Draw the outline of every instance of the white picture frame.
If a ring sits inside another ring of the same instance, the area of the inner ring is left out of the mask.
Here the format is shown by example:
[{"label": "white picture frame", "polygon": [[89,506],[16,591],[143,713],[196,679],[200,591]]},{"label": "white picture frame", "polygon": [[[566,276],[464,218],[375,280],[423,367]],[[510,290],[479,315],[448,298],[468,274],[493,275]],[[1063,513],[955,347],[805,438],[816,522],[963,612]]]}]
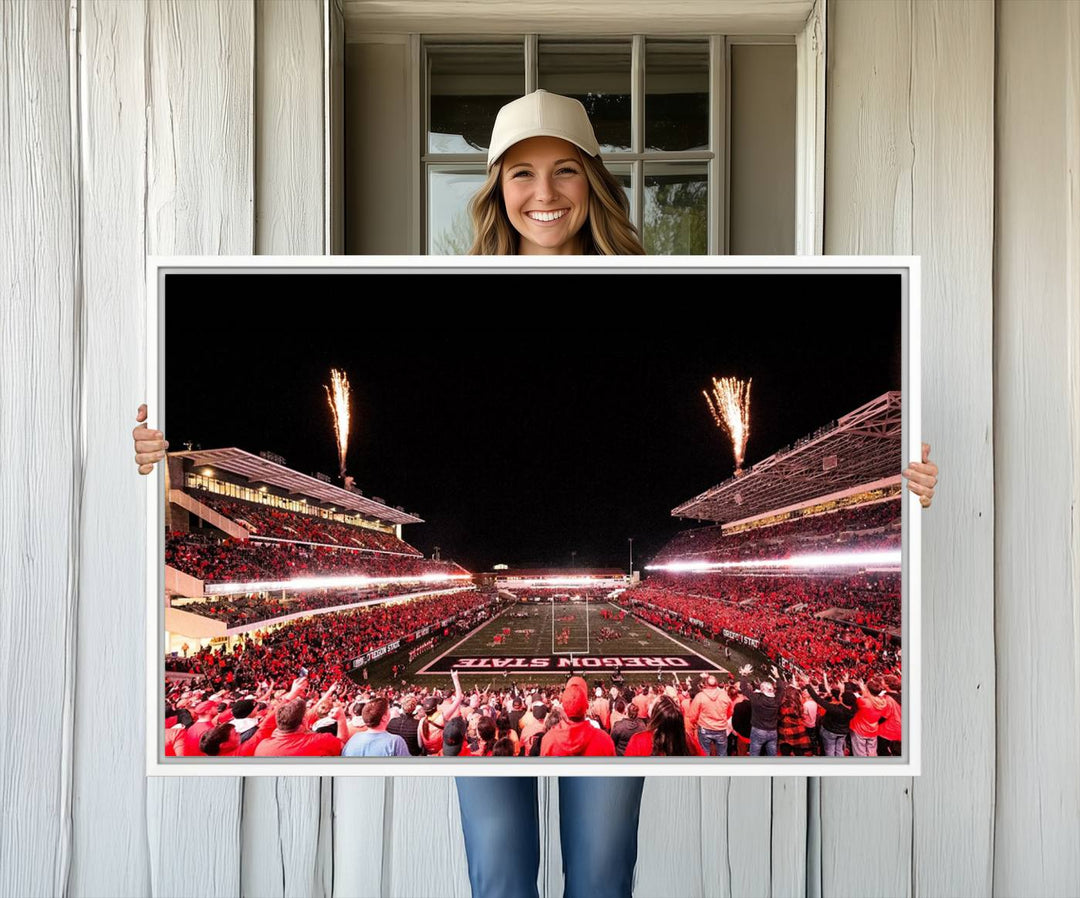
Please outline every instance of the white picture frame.
[{"label": "white picture frame", "polygon": [[[505,775],[704,776],[918,776],[921,771],[921,509],[917,498],[905,489],[901,501],[903,520],[902,576],[903,588],[903,756],[899,758],[708,758],[536,758],[414,758],[392,759],[358,758],[165,758],[161,684],[164,676],[163,627],[164,565],[164,465],[159,464],[146,480],[146,666],[147,774],[153,776],[393,776]],[[164,276],[170,273],[266,273],[327,272],[364,274],[513,273],[545,274],[582,271],[653,274],[704,273],[897,273],[901,275],[902,437],[904,459],[921,458],[920,258],[908,256],[834,256],[574,257],[263,256],[259,257],[149,257],[147,261],[147,365],[145,394],[151,403],[148,427],[162,429],[166,414],[164,374]]]}]

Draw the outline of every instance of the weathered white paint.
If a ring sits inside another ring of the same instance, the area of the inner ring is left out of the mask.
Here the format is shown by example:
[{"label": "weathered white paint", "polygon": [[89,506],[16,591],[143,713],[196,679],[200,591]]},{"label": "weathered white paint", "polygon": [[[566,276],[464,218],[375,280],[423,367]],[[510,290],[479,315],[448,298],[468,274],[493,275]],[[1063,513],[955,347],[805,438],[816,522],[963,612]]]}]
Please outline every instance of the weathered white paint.
[{"label": "weathered white paint", "polygon": [[[468,898],[470,892],[455,781],[449,777],[426,778],[402,776],[384,778],[389,802],[384,808],[384,832],[381,857],[383,895],[414,896],[418,898]],[[365,846],[358,843],[352,849],[364,855],[367,862],[378,867],[381,855],[368,852]]]},{"label": "weathered white paint", "polygon": [[[325,148],[324,47],[325,12],[321,0],[262,0],[255,6],[254,93],[254,218],[256,254],[322,254],[326,232],[324,175],[326,162]],[[320,851],[323,786],[319,778],[255,778],[244,781],[242,822],[241,895],[253,897],[327,895],[333,859]]]},{"label": "weathered white paint", "polygon": [[997,103],[998,239],[995,256],[995,319],[996,593],[998,757],[994,839],[994,891],[1000,895],[1076,895],[1080,877],[1080,777],[1075,748],[1080,730],[1080,637],[1080,571],[1080,443],[1078,435],[1080,269],[1080,193],[1077,180],[1080,169],[1080,13],[1072,3],[999,3]]},{"label": "weathered white paint", "polygon": [[[147,7],[149,57],[149,128],[147,140],[146,247],[148,254],[249,254],[254,247],[253,206],[253,139],[254,3],[246,1],[223,4],[153,3]],[[243,818],[243,787],[241,779],[153,778],[147,779],[147,816],[153,895],[182,896],[196,892],[224,896],[241,894],[241,829]],[[135,666],[123,668],[133,681],[139,678]],[[151,421],[163,421],[152,406]],[[146,397],[150,403],[160,403],[159,397]]]},{"label": "weathered white paint", "polygon": [[134,710],[143,701],[137,681],[145,665],[145,634],[142,567],[145,481],[132,473],[130,432],[142,393],[144,362],[143,273],[146,164],[145,6],[116,0],[96,0],[79,5],[80,167],[83,316],[83,384],[85,468],[80,535],[79,614],[74,721],[72,863],[67,889],[73,895],[143,896],[151,892],[151,879],[146,827],[146,781],[139,758],[145,751],[144,720]]},{"label": "weathered white paint", "polygon": [[[0,531],[0,684],[9,731],[51,708],[58,738],[0,746],[0,895],[467,895],[455,786],[450,779],[250,780],[145,780],[142,769],[142,589],[141,556],[143,482],[131,474],[129,432],[142,389],[143,252],[248,252],[255,246],[319,253],[324,191],[259,182],[261,172],[284,171],[260,138],[259,112],[299,121],[324,104],[324,85],[306,69],[324,62],[312,48],[287,45],[311,29],[278,28],[270,16],[311,15],[311,9],[258,8],[247,0],[218,4],[60,0],[6,5],[0,23],[4,112],[0,119],[0,276],[0,492],[7,508],[48,508],[49,515],[4,515]],[[865,3],[839,0],[829,5],[826,249],[831,252],[913,252],[923,255],[925,426],[945,475],[924,527],[924,775],[916,781],[652,780],[645,786],[639,895],[1072,894],[1080,877],[1080,776],[1070,754],[1080,723],[1062,712],[1080,697],[1080,191],[1080,6],[1063,3]],[[544,783],[547,895],[561,893],[553,781]],[[315,184],[324,184],[324,147],[300,134],[284,151],[302,167],[315,147]],[[284,84],[259,67],[279,55],[296,61],[299,84]],[[1060,720],[1061,738],[1040,742],[1037,727],[1046,719]]]},{"label": "weathered white paint", "polygon": [[255,252],[259,254],[321,254],[324,250],[325,226],[323,177],[325,124],[323,42],[324,13],[322,0],[262,0],[255,6]]},{"label": "weathered white paint", "polygon": [[[71,810],[70,790],[79,542],[79,490],[84,469],[79,371],[75,364],[82,300],[78,278],[77,183],[72,156],[78,141],[70,108],[68,6],[65,2],[6,5],[0,20],[3,47],[0,75],[4,107],[0,120],[0,177],[4,186],[0,214],[0,409],[0,492],[5,508],[0,529],[0,593],[4,617],[0,627],[0,679],[6,699],[0,717],[8,737],[0,748],[0,893],[14,895],[50,895],[63,889],[72,848],[66,819]],[[37,721],[48,714],[50,738],[20,738],[29,721]]]},{"label": "weathered white paint", "polygon": [[922,256],[923,433],[944,473],[943,490],[922,524],[922,691],[923,775],[913,782],[912,886],[916,895],[963,896],[989,894],[992,886],[994,781],[995,690],[993,570],[995,460],[992,433],[994,411],[992,278],[994,229],[994,7],[985,3],[912,3],[911,138],[914,148],[912,188],[912,252]]},{"label": "weathered white paint", "polygon": [[993,136],[994,8],[984,3],[867,4],[837,0],[829,3],[829,99],[827,143],[825,252],[920,254],[923,258],[923,431],[944,474],[941,491],[923,526],[923,776],[918,780],[820,782],[821,894],[989,894],[991,887],[991,824],[994,794],[994,721],[993,592],[992,311],[990,307],[993,235]]},{"label": "weathered white paint", "polygon": [[796,37],[798,75],[796,89],[796,254],[819,254],[823,252],[824,196],[824,166],[820,163],[824,158],[825,133],[826,47],[826,0],[817,0],[805,27]]},{"label": "weathered white paint", "polygon": [[[911,170],[915,149],[910,138],[910,78],[912,35],[909,6],[898,3],[872,8],[858,2],[829,3],[825,226],[824,247],[827,254],[911,254]],[[911,780],[820,780],[820,872],[822,894],[852,897],[911,894]],[[923,596],[933,595],[933,585],[924,577]],[[926,396],[932,397],[935,390],[924,375]],[[932,513],[937,514],[943,502],[939,499]]]},{"label": "weathered white paint", "polygon": [[696,0],[671,0],[661,7],[651,0],[535,0],[526,6],[509,0],[343,0],[348,39],[367,33],[525,33],[660,33],[797,34],[810,14],[814,0],[729,0],[719,3]]}]

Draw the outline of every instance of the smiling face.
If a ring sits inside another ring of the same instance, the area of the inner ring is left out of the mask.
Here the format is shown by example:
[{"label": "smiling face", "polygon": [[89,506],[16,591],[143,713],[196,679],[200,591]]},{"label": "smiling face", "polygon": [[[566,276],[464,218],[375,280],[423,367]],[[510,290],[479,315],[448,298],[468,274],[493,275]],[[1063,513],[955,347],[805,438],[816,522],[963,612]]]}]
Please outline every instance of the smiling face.
[{"label": "smiling face", "polygon": [[532,137],[515,144],[503,155],[500,182],[503,199],[509,220],[520,236],[518,252],[523,255],[572,255],[581,253],[580,232],[588,217],[589,187],[578,148],[565,140],[552,137]]}]

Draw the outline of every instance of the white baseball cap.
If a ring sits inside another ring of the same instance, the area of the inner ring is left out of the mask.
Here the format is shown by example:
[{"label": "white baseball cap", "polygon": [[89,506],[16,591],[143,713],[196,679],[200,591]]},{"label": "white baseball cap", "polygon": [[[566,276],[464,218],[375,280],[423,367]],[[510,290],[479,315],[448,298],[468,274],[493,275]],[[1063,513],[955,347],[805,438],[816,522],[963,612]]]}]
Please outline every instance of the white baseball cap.
[{"label": "white baseball cap", "polygon": [[548,136],[560,138],[572,143],[590,156],[597,156],[600,148],[584,107],[578,100],[540,89],[508,103],[499,110],[492,132],[487,161],[488,169],[513,145],[527,138],[538,136]]}]

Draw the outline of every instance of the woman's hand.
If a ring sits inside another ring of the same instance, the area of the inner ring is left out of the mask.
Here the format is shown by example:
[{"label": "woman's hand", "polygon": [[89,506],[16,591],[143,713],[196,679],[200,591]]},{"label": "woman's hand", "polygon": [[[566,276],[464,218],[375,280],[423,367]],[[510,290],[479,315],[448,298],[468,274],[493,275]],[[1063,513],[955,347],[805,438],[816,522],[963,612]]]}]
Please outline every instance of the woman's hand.
[{"label": "woman's hand", "polygon": [[148,429],[145,423],[147,416],[147,407],[145,403],[139,406],[136,419],[140,424],[132,430],[135,452],[135,460],[138,465],[139,474],[147,475],[153,470],[154,464],[164,458],[169,444],[165,439],[162,432]]},{"label": "woman's hand", "polygon": [[933,497],[938,475],[938,466],[929,460],[930,445],[922,442],[922,462],[913,462],[902,472],[902,476],[908,480],[908,489],[919,497],[922,508],[930,507]]}]

